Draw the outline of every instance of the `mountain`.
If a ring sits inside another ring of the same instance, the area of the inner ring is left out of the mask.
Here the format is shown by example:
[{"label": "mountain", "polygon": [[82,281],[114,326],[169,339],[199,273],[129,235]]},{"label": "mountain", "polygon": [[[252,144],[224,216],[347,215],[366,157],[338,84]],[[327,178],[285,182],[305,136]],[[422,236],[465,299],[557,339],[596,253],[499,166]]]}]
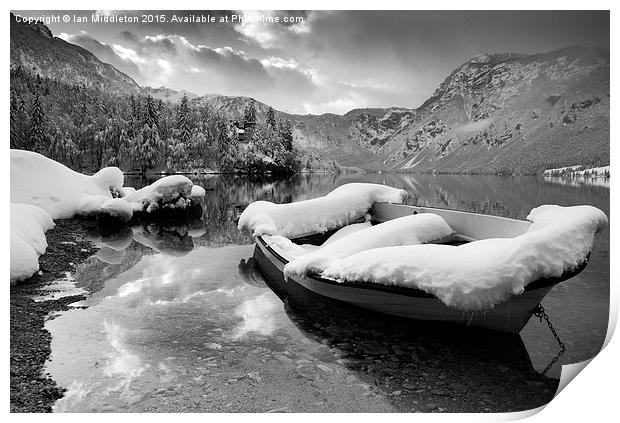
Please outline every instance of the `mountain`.
[{"label": "mountain", "polygon": [[[600,166],[609,164],[609,112],[610,92],[609,51],[596,48],[571,47],[543,54],[529,55],[508,53],[479,55],[455,69],[425,102],[416,109],[394,108],[355,109],[345,114],[297,115],[276,111],[278,119],[289,119],[293,125],[294,144],[315,160],[328,162],[334,160],[346,166],[414,172],[493,173],[539,174],[545,169],[574,165]],[[241,117],[250,99],[212,94],[199,97],[192,93],[165,88],[140,87],[130,77],[101,61],[88,51],[56,37],[42,24],[17,23],[11,14],[11,67],[17,65],[69,84],[83,84],[118,94],[138,93],[174,103],[186,95],[195,106],[207,105],[227,115]],[[269,105],[256,101],[258,118],[264,121]]]},{"label": "mountain", "polygon": [[[479,55],[454,70],[436,90],[432,96],[416,109],[355,109],[345,114],[295,115],[278,112],[279,117],[292,120],[294,128],[294,141],[300,148],[337,160],[342,164],[375,169],[422,172],[535,174],[549,168],[578,164],[597,166],[609,164],[609,92],[610,80],[608,51],[596,48],[572,47],[544,54],[530,55],[508,53]],[[241,115],[249,98],[210,95],[194,100],[199,103],[207,103],[224,112]],[[257,114],[264,119],[269,106],[257,101]]]},{"label": "mountain", "polygon": [[386,141],[377,151],[388,169],[424,172],[431,171],[466,173],[516,173],[523,174],[540,173],[543,169],[574,164],[599,165],[609,164],[609,111],[610,93],[609,53],[605,49],[572,47],[548,53],[533,55],[501,54],[480,55],[457,68],[415,112],[414,119]]},{"label": "mountain", "polygon": [[[376,153],[379,145],[399,130],[405,121],[412,119],[414,112],[408,109],[398,108],[389,109],[355,109],[344,115],[340,115],[328,113],[320,115],[304,115],[290,114],[275,110],[276,119],[289,119],[293,126],[294,142],[296,146],[314,157],[324,160],[335,160],[342,165],[360,167],[371,170],[379,170],[382,166],[380,157]],[[245,108],[251,100],[255,100],[258,121],[265,121],[270,106],[266,104],[247,97],[209,94],[205,96],[192,100],[195,105],[208,105],[212,108],[228,115],[242,117]]]},{"label": "mountain", "polygon": [[31,24],[17,22],[15,15],[10,13],[10,62],[12,67],[19,66],[45,77],[72,84],[82,84],[92,88],[127,94],[140,92],[140,88],[134,80],[111,65],[102,62],[90,52],[80,47],[53,36],[50,30],[40,22]]},{"label": "mountain", "polygon": [[184,94],[190,99],[199,97],[195,94],[187,91],[176,91],[166,87],[153,88],[148,86],[142,88],[129,76],[119,71],[113,66],[99,60],[94,54],[83,48],[65,41],[53,35],[47,26],[39,22],[30,24],[17,21],[15,17],[11,12],[10,19],[10,54],[12,67],[19,66],[45,77],[73,85],[82,84],[90,88],[94,88],[125,95],[132,93],[150,95],[156,99],[174,103],[180,101]]}]

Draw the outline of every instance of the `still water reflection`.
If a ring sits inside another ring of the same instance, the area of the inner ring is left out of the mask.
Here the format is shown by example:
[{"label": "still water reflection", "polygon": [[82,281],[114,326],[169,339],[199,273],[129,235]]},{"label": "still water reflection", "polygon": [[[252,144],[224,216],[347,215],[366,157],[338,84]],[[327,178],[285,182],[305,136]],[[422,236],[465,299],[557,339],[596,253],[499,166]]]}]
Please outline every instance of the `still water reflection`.
[{"label": "still water reflection", "polygon": [[[52,355],[47,369],[60,385],[68,388],[67,395],[56,404],[55,411],[501,411],[527,409],[542,405],[553,397],[560,369],[557,364],[544,376],[539,374],[559,349],[547,327],[534,319],[516,336],[418,323],[343,306],[277,281],[265,281],[253,264],[251,239],[237,232],[235,220],[248,203],[260,199],[286,203],[323,195],[339,185],[355,181],[377,182],[408,190],[411,204],[445,207],[524,219],[532,208],[541,204],[592,204],[609,214],[609,188],[599,186],[551,184],[540,178],[442,175],[374,175],[299,175],[286,179],[213,176],[192,178],[207,190],[200,220],[143,225],[109,233],[92,233],[92,239],[101,249],[72,275],[76,287],[90,293],[89,298],[46,324],[52,335]],[[606,334],[609,300],[609,231],[604,231],[597,239],[589,267],[577,277],[554,288],[543,303],[567,349],[559,364],[584,360],[598,352]],[[148,181],[128,180],[125,185],[140,186]]]}]

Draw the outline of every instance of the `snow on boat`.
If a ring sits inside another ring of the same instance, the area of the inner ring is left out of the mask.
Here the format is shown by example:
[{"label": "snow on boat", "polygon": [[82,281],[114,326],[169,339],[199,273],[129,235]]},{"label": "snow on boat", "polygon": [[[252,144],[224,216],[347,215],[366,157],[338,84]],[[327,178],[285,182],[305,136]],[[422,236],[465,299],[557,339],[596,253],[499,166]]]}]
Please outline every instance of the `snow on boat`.
[{"label": "snow on boat", "polygon": [[402,190],[371,184],[348,184],[321,198],[280,205],[264,202],[252,203],[240,217],[239,228],[252,231],[256,241],[254,259],[267,278],[296,284],[317,294],[371,310],[418,320],[460,323],[517,334],[525,325],[543,298],[555,285],[580,273],[587,264],[595,233],[607,224],[607,218],[600,210],[589,206],[562,207],[558,206],[542,206],[532,210],[526,221],[452,210],[403,205],[405,194]]}]

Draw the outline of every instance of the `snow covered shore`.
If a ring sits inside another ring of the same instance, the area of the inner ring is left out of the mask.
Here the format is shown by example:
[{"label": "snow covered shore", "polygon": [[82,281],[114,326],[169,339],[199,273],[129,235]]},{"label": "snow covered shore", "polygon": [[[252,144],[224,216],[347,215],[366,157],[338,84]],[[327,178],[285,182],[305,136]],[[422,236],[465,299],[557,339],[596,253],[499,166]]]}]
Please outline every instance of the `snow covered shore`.
[{"label": "snow covered shore", "polygon": [[593,168],[588,168],[585,166],[577,165],[575,166],[571,166],[559,168],[551,169],[544,170],[543,175],[546,177],[552,177],[556,176],[569,177],[598,178],[610,178],[610,166],[605,166]]},{"label": "snow covered shore", "polygon": [[10,209],[11,252],[10,257],[10,282],[13,283],[18,280],[27,278],[39,271],[39,266],[38,259],[45,251],[47,247],[47,241],[45,236],[45,232],[54,227],[54,222],[48,213],[39,207],[26,204],[11,204]]},{"label": "snow covered shore", "polygon": [[62,218],[69,218],[77,214],[89,214],[98,213],[102,204],[112,197],[112,192],[119,192],[123,185],[123,175],[120,169],[113,167],[104,168],[94,175],[89,176],[76,172],[57,162],[35,152],[19,150],[10,150],[10,164],[11,180],[10,199],[11,203],[23,203],[37,206],[46,211],[53,219]]},{"label": "snow covered shore", "polygon": [[10,150],[11,187],[10,191],[11,213],[11,284],[17,280],[28,278],[38,270],[38,257],[45,252],[46,247],[45,232],[54,226],[52,219],[62,219],[80,215],[104,216],[122,221],[129,221],[136,213],[147,214],[163,209],[184,209],[200,200],[205,194],[203,187],[195,186],[186,176],[174,175],[161,178],[154,183],[139,190],[129,187],[123,187],[123,172],[115,167],[106,167],[90,177],[76,172],[57,162],[35,152],[19,150]]}]

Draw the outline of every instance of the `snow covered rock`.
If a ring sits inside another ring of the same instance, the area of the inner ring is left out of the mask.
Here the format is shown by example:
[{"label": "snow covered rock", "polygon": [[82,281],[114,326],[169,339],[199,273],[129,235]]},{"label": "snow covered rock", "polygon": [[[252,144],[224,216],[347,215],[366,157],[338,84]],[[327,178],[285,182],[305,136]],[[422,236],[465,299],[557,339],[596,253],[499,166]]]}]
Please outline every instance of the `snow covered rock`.
[{"label": "snow covered rock", "polygon": [[123,184],[123,175],[120,169],[113,167],[103,169],[92,176],[80,174],[53,160],[34,152],[19,150],[10,150],[10,166],[11,178],[10,199],[11,203],[24,203],[38,206],[47,212],[53,219],[60,218],[68,218],[78,214],[87,214],[98,213],[101,206],[107,200],[112,198],[112,192],[120,192]]},{"label": "snow covered rock", "polygon": [[312,253],[304,255],[288,263],[284,268],[285,276],[304,276],[308,273],[322,271],[335,261],[363,251],[383,247],[421,244],[445,238],[454,232],[441,216],[429,213],[405,216],[359,230],[347,235],[339,237]]},{"label": "snow covered rock", "polygon": [[417,288],[434,295],[448,306],[467,311],[487,310],[506,300],[512,295],[521,294],[528,284],[542,278],[560,277],[565,271],[574,270],[585,261],[592,248],[595,233],[609,222],[603,212],[591,206],[566,207],[546,205],[532,210],[527,219],[533,222],[527,232],[517,237],[487,239],[456,246],[434,244],[388,247],[363,251],[340,260],[333,260],[322,270],[322,276],[338,281],[366,282]]},{"label": "snow covered rock", "polygon": [[184,208],[191,203],[190,197],[193,189],[193,184],[190,179],[182,175],[172,175],[161,178],[150,185],[128,194],[124,199],[131,204],[133,211],[144,211],[148,213],[152,212],[160,208]]},{"label": "snow covered rock", "polygon": [[292,238],[306,234],[325,232],[331,229],[344,226],[359,219],[363,218],[375,202],[401,203],[407,197],[407,191],[377,184],[363,183],[350,183],[339,187],[323,197],[286,204],[276,204],[266,201],[257,201],[250,204],[241,215],[238,225],[239,230],[246,230],[257,236],[265,234],[282,236]]},{"label": "snow covered rock", "polygon": [[122,187],[122,198],[117,198],[107,201],[101,205],[101,213],[126,221],[131,220],[134,212],[144,212],[149,213],[163,209],[183,209],[198,202],[205,196],[206,192],[202,187],[193,184],[187,177],[180,175],[170,175],[162,178],[149,185],[138,190],[130,187]]},{"label": "snow covered rock", "polygon": [[26,279],[31,276],[39,270],[38,257],[44,253],[47,247],[47,243],[45,235],[46,231],[53,228],[54,224],[49,214],[42,209],[38,207],[27,204],[16,204],[11,204],[10,217],[11,244],[10,265],[10,282],[13,283],[18,280]]},{"label": "snow covered rock", "polygon": [[191,190],[190,197],[190,198],[195,199],[200,199],[204,197],[205,197],[206,193],[205,189],[202,187],[198,185],[193,185]]}]

